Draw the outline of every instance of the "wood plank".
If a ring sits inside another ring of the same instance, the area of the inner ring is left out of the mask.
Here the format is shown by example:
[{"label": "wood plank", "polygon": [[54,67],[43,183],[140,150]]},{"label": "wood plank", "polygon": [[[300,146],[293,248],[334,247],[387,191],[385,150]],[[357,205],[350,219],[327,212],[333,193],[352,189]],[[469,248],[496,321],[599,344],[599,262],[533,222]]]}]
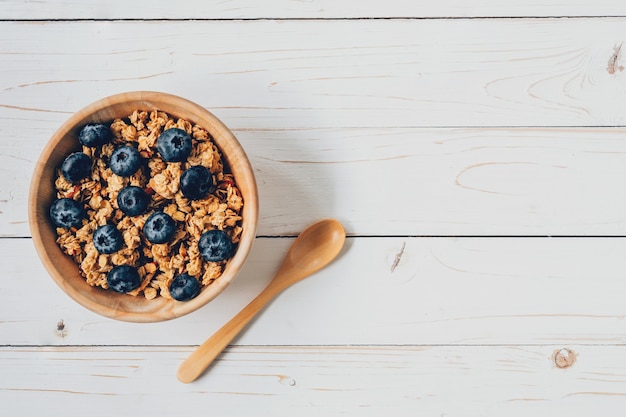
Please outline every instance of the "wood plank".
[{"label": "wood plank", "polygon": [[[237,130],[236,134],[245,148],[254,166],[260,193],[260,212],[259,235],[294,235],[319,217],[336,217],[342,220],[351,235],[626,235],[626,144],[622,128],[444,129],[400,128],[342,128],[334,129]],[[27,138],[21,137],[17,128],[8,128],[8,137],[0,142],[0,175],[5,181],[0,190],[0,236],[30,236],[27,221],[27,200],[29,183],[35,160],[54,128],[49,131],[27,132]]]},{"label": "wood plank", "polygon": [[469,17],[484,16],[488,17],[517,16],[607,16],[626,15],[626,7],[623,3],[611,0],[588,1],[590,0],[552,1],[528,0],[522,3],[515,0],[477,0],[470,3],[463,0],[446,0],[435,2],[424,0],[405,1],[401,0],[393,0],[382,2],[371,0],[360,1],[357,8],[352,2],[325,0],[296,1],[292,0],[274,0],[264,1],[262,5],[252,0],[231,0],[226,2],[214,0],[199,2],[189,0],[179,1],[172,7],[170,2],[138,0],[132,2],[110,1],[42,1],[34,2],[14,0],[3,0],[3,7],[0,11],[0,19],[224,19],[307,18],[322,19],[333,18],[446,17]]},{"label": "wood plank", "polygon": [[[288,289],[270,304],[235,343],[240,345],[450,344],[467,345],[524,344],[626,344],[624,330],[626,282],[622,277],[626,266],[626,238],[350,238],[339,258],[326,269]],[[5,279],[0,281],[0,304],[3,310],[0,325],[0,345],[197,345],[207,338],[252,299],[268,282],[293,239],[262,238],[257,240],[249,261],[240,275],[222,295],[197,312],[172,321],[156,324],[123,323],[99,317],[74,303],[50,279],[37,259],[29,239],[0,239],[0,261]]]},{"label": "wood plank", "polygon": [[620,416],[626,405],[626,367],[623,361],[625,346],[570,346],[571,351],[576,360],[569,368],[561,369],[554,364],[554,353],[563,350],[561,345],[547,346],[506,346],[488,347],[446,346],[423,347],[415,346],[382,347],[370,346],[322,347],[237,347],[229,349],[200,380],[188,385],[179,383],[175,377],[176,367],[191,350],[185,347],[0,348],[0,399],[6,412],[15,417],[48,414],[71,416],[90,415],[95,409],[101,415],[125,415],[129,413],[149,416],[206,415],[207,408],[214,414],[269,416],[284,415],[294,409],[302,416],[339,415],[380,416],[392,411],[397,416],[433,415],[464,416],[506,415],[511,416],[546,415],[586,416],[591,415]]},{"label": "wood plank", "polygon": [[223,21],[1,22],[0,39],[11,40],[1,44],[0,119],[20,128],[21,135],[59,124],[72,112],[103,96],[129,90],[163,90],[189,98],[216,112],[228,125],[238,129],[316,128],[325,127],[609,126],[626,125],[623,61],[620,46],[626,38],[626,18],[602,18],[594,19],[503,19],[369,20]]},{"label": "wood plank", "polygon": [[[27,236],[26,195],[33,164],[45,140],[72,112],[102,96],[130,89],[161,89],[189,97],[211,109],[240,135],[256,165],[264,199],[260,235],[292,234],[321,214],[345,218],[354,234],[428,234],[441,235],[478,234],[625,234],[622,171],[620,128],[596,135],[596,131],[521,131],[506,129],[493,131],[421,130],[415,126],[595,125],[624,124],[621,58],[614,59],[613,75],[606,68],[624,31],[623,19],[499,20],[449,21],[157,22],[51,22],[38,24],[9,22],[0,23],[0,35],[13,41],[2,44],[2,51],[0,109],[3,131],[0,172],[8,183],[0,192],[0,236]],[[403,184],[372,173],[396,171],[418,180],[428,174],[429,182],[418,182],[414,193],[408,193]],[[462,155],[432,144],[447,143],[459,134],[469,146]],[[410,228],[378,215],[387,202],[398,199],[393,218],[406,218]],[[508,141],[506,158],[500,159],[495,137],[512,135],[526,143]],[[608,154],[594,153],[593,145],[609,137]],[[389,144],[389,161],[375,159],[386,150],[369,138]],[[358,171],[364,184],[348,183],[346,172]],[[550,158],[546,160],[544,147],[531,136],[548,137]],[[294,139],[307,139],[306,147],[294,149]],[[529,152],[521,159],[514,150],[520,146]],[[371,199],[372,183],[383,198]],[[288,157],[292,159],[276,159],[265,150]],[[366,93],[361,90],[363,79],[371,86]],[[580,155],[579,140],[587,140]],[[155,30],[165,34],[153,41]],[[255,46],[241,40],[255,38]],[[318,154],[307,154],[307,146]],[[299,171],[291,171],[295,162]]]}]

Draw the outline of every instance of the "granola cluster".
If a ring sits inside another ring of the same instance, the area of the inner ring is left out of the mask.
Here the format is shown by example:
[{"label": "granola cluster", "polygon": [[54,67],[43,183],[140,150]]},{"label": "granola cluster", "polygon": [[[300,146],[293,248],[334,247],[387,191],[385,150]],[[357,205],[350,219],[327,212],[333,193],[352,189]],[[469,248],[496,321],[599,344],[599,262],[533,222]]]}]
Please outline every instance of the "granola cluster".
[{"label": "granola cluster", "polygon": [[[135,296],[142,294],[149,300],[159,296],[170,298],[169,285],[175,276],[186,273],[196,278],[205,287],[220,277],[227,261],[209,262],[200,257],[198,242],[203,232],[214,229],[225,231],[235,245],[239,241],[242,233],[241,220],[243,200],[232,175],[225,171],[225,165],[219,150],[205,129],[186,120],[174,118],[161,111],[144,111],[136,110],[126,119],[116,119],[110,125],[113,141],[98,148],[83,147],[82,151],[92,159],[91,176],[75,184],[70,183],[58,170],[55,182],[58,198],[70,198],[83,204],[86,214],[80,227],[57,228],[57,242],[63,251],[74,259],[87,283],[107,289],[107,273],[116,265],[129,265],[136,267],[142,281],[139,287],[128,293]],[[156,150],[157,139],[163,131],[173,127],[185,130],[192,138],[192,150],[186,162],[165,162]],[[180,178],[185,169],[199,164],[209,169],[215,180],[216,190],[202,200],[187,200],[180,189]],[[177,228],[173,239],[167,243],[154,244],[145,239],[141,232],[146,219],[157,210],[161,210],[176,220]],[[131,143],[146,161],[138,171],[128,178],[118,176],[112,172],[107,163],[115,147]],[[118,192],[130,185],[143,188],[151,197],[150,205],[144,214],[134,217],[126,216],[117,205]],[[99,253],[94,246],[93,231],[106,224],[113,224],[121,232],[124,242],[121,250],[109,255]]]}]

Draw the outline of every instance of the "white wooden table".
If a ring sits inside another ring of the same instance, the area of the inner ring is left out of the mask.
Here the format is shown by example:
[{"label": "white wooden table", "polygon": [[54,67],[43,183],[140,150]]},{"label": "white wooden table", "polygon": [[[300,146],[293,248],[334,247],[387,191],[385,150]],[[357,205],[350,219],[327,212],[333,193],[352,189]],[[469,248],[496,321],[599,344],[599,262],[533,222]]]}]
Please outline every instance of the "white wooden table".
[{"label": "white wooden table", "polygon": [[[430,1],[235,0],[231,1],[44,1],[0,0],[0,416],[221,416],[366,416],[624,416],[626,405],[626,64],[621,48],[626,39],[626,3],[620,0]],[[27,221],[27,194],[34,163],[49,137],[71,113],[102,97],[130,90],[157,90],[186,97],[208,108],[235,131],[255,167],[261,199],[258,237],[247,267],[221,297],[193,314],[162,324],[132,324],[102,318],[73,303],[51,280],[34,252]],[[339,259],[328,268],[282,293],[198,381],[184,386],[175,379],[176,368],[188,354],[264,288],[293,239],[307,224],[326,216],[342,220],[350,237]]]}]

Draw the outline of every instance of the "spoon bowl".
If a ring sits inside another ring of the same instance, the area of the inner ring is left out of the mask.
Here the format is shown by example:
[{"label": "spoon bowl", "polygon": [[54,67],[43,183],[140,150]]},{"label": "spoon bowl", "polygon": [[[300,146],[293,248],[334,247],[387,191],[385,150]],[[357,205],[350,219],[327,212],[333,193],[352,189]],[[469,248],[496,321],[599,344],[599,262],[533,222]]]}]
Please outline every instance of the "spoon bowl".
[{"label": "spoon bowl", "polygon": [[288,251],[278,272],[272,281],[277,285],[281,284],[286,287],[316,272],[324,267],[338,255],[344,245],[345,239],[345,231],[341,223],[333,219],[326,219],[315,223],[301,232]]},{"label": "spoon bowl", "polygon": [[345,242],[345,231],[341,223],[333,219],[326,219],[313,224],[304,230],[295,240],[286,255],[277,273],[264,290],[234,317],[194,351],[180,366],[177,375],[178,379],[184,383],[189,383],[198,378],[213,361],[234,338],[267,303],[283,290],[306,277],[318,271],[330,263],[340,252]]}]

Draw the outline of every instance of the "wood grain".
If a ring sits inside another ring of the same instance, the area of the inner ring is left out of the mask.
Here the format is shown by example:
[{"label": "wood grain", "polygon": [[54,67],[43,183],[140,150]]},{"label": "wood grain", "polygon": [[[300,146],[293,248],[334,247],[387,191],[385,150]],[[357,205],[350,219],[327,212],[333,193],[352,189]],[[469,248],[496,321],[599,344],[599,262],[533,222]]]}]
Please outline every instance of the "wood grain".
[{"label": "wood grain", "polygon": [[[626,344],[623,322],[626,315],[626,284],[622,271],[626,270],[626,239],[619,238],[367,238],[349,238],[341,255],[327,268],[286,290],[269,304],[234,343],[240,345],[452,344],[465,345],[531,344]],[[255,244],[248,262],[237,279],[217,298],[196,312],[170,322],[155,324],[122,323],[97,316],[70,300],[47,275],[38,261],[29,239],[0,239],[0,260],[6,279],[0,280],[0,303],[3,313],[0,323],[0,345],[198,345],[216,331],[262,291],[276,271],[292,239],[260,238]]]},{"label": "wood grain", "polygon": [[138,0],[132,2],[110,1],[35,1],[3,0],[3,7],[0,11],[0,19],[189,19],[275,19],[296,18],[331,19],[342,18],[465,17],[550,16],[607,16],[626,15],[626,7],[623,3],[611,0],[588,1],[590,0],[552,1],[529,0],[522,2],[515,0],[477,0],[470,2],[462,0],[445,0],[434,2],[426,0],[391,0],[383,2],[372,0],[361,0],[356,8],[351,2],[326,0],[272,0],[264,1],[262,5],[253,0],[207,0],[200,2],[189,0],[179,0],[173,8],[171,2]]},{"label": "wood grain", "polygon": [[138,90],[163,91],[185,97],[208,108],[233,129],[319,128],[324,127],[617,126],[626,125],[622,56],[615,51],[626,39],[626,18],[587,19],[351,20],[224,21],[0,22],[0,38],[12,40],[2,48],[0,91],[0,117],[30,129],[42,128],[51,119],[59,123],[90,102],[115,93]]},{"label": "wood grain", "polygon": [[[295,235],[318,218],[335,217],[342,221],[351,235],[626,235],[626,145],[623,128],[432,129],[412,128],[344,128],[340,129],[313,129],[239,130],[235,132],[251,161],[258,182],[260,203],[258,235]],[[27,192],[35,160],[47,139],[46,135],[33,133],[23,138],[25,145],[17,146],[18,134],[0,142],[0,173],[8,180],[0,190],[0,236],[30,236],[27,221]]]},{"label": "wood grain", "polygon": [[[188,98],[211,110],[240,136],[262,182],[260,235],[294,234],[320,216],[344,217],[350,233],[382,235],[545,235],[564,234],[581,235],[626,234],[622,133],[625,122],[621,43],[626,37],[624,18],[535,19],[298,21],[88,22],[0,22],[0,37],[10,39],[1,52],[0,119],[5,121],[0,154],[0,172],[8,181],[0,190],[0,236],[29,236],[26,221],[26,191],[36,157],[54,131],[77,109],[108,94],[137,89],[168,91]],[[606,130],[575,127],[610,125]],[[398,181],[399,176],[414,179],[410,185]]]},{"label": "wood grain", "polygon": [[456,346],[351,346],[235,347],[228,350],[203,378],[190,385],[180,384],[174,377],[176,366],[192,349],[183,347],[0,348],[0,368],[4,371],[0,383],[0,399],[4,404],[3,409],[16,417],[37,415],[42,409],[72,417],[91,413],[96,406],[100,415],[138,414],[148,416],[169,416],[182,410],[189,416],[204,416],[208,406],[214,414],[269,416],[285,415],[294,411],[303,416],[338,415],[381,416],[392,410],[398,416],[430,415],[437,416],[526,416],[535,414],[620,416],[626,404],[626,368],[622,359],[626,352],[624,346],[569,346],[577,360],[571,367],[561,369],[555,365],[554,356],[564,345],[478,347]]},{"label": "wood grain", "polygon": [[[0,277],[0,415],[98,415],[361,416],[622,416],[626,405],[624,278],[626,245],[626,236],[625,83],[626,3],[609,0],[518,0],[344,2],[312,0],[169,2],[30,1],[4,0],[0,12]],[[137,89],[170,92],[202,104],[232,128],[251,158],[260,187],[260,236],[241,276],[219,297],[197,312],[171,322],[146,324],[121,323],[97,316],[72,302],[49,278],[35,256],[26,223],[26,194],[36,158],[53,132],[75,111],[104,96]],[[257,295],[273,275],[291,237],[319,217],[338,217],[351,235],[340,258],[327,269],[287,290],[269,305],[198,382],[184,386],[175,379],[176,369],[192,350]]]}]

